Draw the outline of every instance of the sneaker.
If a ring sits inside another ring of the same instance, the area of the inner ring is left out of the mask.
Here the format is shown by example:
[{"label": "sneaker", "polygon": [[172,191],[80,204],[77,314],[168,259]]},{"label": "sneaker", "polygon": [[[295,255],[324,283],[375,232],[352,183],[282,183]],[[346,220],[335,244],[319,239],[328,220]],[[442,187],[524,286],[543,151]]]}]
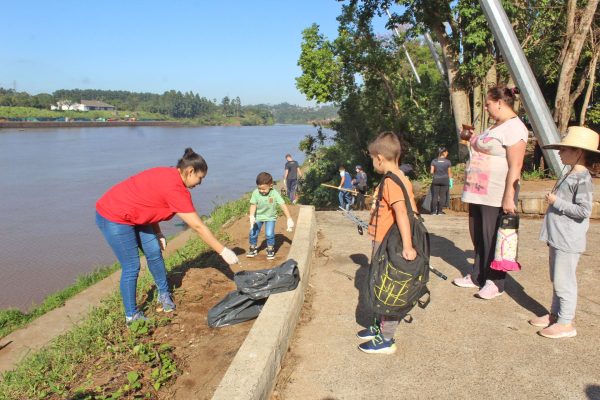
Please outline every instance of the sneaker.
[{"label": "sneaker", "polygon": [[248,251],[246,255],[246,257],[247,257],[251,258],[256,256],[258,254],[258,250],[257,250],[256,246],[250,246]]},{"label": "sneaker", "polygon": [[267,246],[266,253],[266,258],[269,260],[271,260],[275,258],[275,253],[274,246]]},{"label": "sneaker", "polygon": [[148,320],[141,311],[139,311],[134,314],[134,315],[130,317],[126,316],[126,324],[129,325],[135,321],[148,321]]},{"label": "sneaker", "polygon": [[484,287],[475,295],[481,299],[490,300],[503,294],[498,288],[494,282],[490,280],[486,280]]},{"label": "sneaker", "polygon": [[444,215],[447,214],[443,211],[439,211],[438,210],[437,215]]},{"label": "sneaker", "polygon": [[165,294],[160,294],[158,298],[159,305],[156,309],[156,311],[161,312],[161,311],[167,313],[172,312],[175,310],[176,306],[173,301],[170,293],[163,293]]},{"label": "sneaker", "polygon": [[379,321],[375,321],[374,324],[358,332],[357,335],[358,338],[364,340],[370,340],[376,337],[380,332],[380,326]]},{"label": "sneaker", "polygon": [[542,336],[553,339],[575,337],[577,333],[575,327],[571,324],[563,324],[555,323],[537,332]]},{"label": "sneaker", "polygon": [[364,352],[374,354],[394,354],[397,349],[394,339],[389,340],[385,340],[381,334],[377,334],[373,339],[358,346],[359,349]]},{"label": "sneaker", "polygon": [[532,326],[545,328],[557,322],[557,316],[553,314],[547,314],[545,315],[536,317],[528,321]]},{"label": "sneaker", "polygon": [[470,274],[465,275],[467,276],[461,278],[457,278],[452,281],[453,284],[459,287],[468,288],[474,288],[478,287],[477,285],[473,283],[472,279]]}]

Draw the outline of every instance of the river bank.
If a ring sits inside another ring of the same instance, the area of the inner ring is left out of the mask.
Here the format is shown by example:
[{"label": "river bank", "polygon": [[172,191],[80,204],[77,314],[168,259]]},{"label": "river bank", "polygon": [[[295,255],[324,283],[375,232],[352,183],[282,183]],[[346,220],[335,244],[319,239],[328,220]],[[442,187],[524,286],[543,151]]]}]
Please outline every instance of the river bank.
[{"label": "river bank", "polygon": [[67,121],[0,121],[0,129],[29,129],[52,128],[77,128],[100,127],[138,127],[142,126],[155,127],[181,127],[187,125],[183,123],[174,121]]}]

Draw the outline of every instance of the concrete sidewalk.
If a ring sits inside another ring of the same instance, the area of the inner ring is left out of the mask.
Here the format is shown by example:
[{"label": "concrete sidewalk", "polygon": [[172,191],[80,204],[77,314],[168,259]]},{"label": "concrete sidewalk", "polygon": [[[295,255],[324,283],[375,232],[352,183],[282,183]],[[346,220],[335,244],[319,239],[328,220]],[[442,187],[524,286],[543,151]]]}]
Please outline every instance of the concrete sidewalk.
[{"label": "concrete sidewalk", "polygon": [[[579,298],[576,322],[578,336],[572,339],[554,340],[543,338],[527,322],[534,314],[541,315],[549,305],[552,291],[548,275],[548,251],[546,245],[538,240],[540,219],[522,219],[520,233],[520,260],[524,269],[508,278],[506,294],[488,302],[474,297],[476,290],[454,287],[449,281],[460,275],[472,261],[473,254],[465,214],[425,217],[432,240],[432,265],[447,275],[450,280],[444,281],[431,274],[432,302],[426,310],[413,309],[414,323],[400,325],[396,337],[398,352],[392,356],[364,354],[355,347],[361,342],[354,333],[371,322],[371,317],[359,305],[359,288],[364,283],[370,255],[369,237],[356,234],[356,228],[338,212],[317,212],[319,242],[312,268],[310,302],[305,309],[280,375],[274,398],[282,399],[386,399],[473,398],[535,398],[600,399],[600,299],[598,295],[600,268],[595,251],[600,245],[600,224],[592,223],[588,237],[588,252],[583,255],[578,268]],[[358,214],[366,220],[366,213]]]}]

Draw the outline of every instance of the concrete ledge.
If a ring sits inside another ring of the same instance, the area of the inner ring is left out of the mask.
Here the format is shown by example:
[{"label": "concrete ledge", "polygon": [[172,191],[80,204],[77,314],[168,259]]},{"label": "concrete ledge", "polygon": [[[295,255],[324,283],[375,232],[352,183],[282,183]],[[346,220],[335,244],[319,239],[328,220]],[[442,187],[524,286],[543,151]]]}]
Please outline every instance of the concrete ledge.
[{"label": "concrete ledge", "polygon": [[[523,215],[538,216],[542,216],[545,214],[547,207],[547,203],[545,199],[545,193],[532,192],[528,193],[520,193],[517,209],[518,212]],[[449,203],[450,207],[449,208],[456,211],[468,212],[468,204],[461,201],[461,195],[451,195]],[[592,205],[591,219],[600,219],[600,201],[595,195]]]},{"label": "concrete ledge", "polygon": [[267,399],[273,390],[276,378],[280,368],[281,362],[287,350],[298,320],[304,299],[304,294],[309,278],[310,267],[316,235],[316,214],[313,206],[301,206],[296,226],[296,230],[291,248],[288,257],[297,261],[300,274],[300,284],[296,290],[273,295],[269,298],[216,390],[213,396],[213,400],[230,400]]}]

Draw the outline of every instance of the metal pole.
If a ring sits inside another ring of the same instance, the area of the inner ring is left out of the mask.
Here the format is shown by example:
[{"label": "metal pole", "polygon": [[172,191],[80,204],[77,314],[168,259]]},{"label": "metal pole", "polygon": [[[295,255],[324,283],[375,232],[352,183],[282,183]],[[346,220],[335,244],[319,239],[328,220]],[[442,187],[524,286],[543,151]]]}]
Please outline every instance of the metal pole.
[{"label": "metal pole", "polygon": [[429,48],[437,68],[441,75],[444,79],[445,84],[448,86],[448,81],[444,78],[446,77],[446,73],[444,68],[440,60],[439,55],[431,37],[429,33],[430,32],[425,32],[423,36],[424,36],[426,42]]},{"label": "metal pole", "polygon": [[[402,44],[402,48],[403,48],[411,68],[416,80],[421,85],[421,81],[416,69],[408,52],[403,42]],[[393,28],[398,38],[402,38],[397,28],[394,26]],[[386,7],[385,10],[389,18],[390,19],[391,19],[391,15],[388,9]]]},{"label": "metal pole", "polygon": [[[560,141],[558,130],[535,78],[506,14],[499,0],[479,0],[492,32],[514,79],[521,91],[524,106],[540,145],[554,144]],[[562,164],[556,151],[542,149],[546,160],[552,172],[557,176],[561,175]]]}]

